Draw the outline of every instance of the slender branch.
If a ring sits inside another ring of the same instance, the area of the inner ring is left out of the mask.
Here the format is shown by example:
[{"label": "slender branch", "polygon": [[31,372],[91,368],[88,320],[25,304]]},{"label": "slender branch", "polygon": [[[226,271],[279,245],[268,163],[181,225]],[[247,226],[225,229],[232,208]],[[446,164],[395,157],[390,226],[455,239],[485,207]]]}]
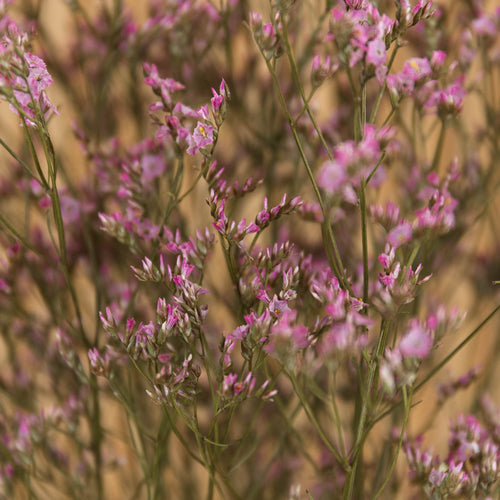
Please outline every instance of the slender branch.
[{"label": "slender branch", "polygon": [[284,112],[292,132],[293,136],[306,170],[322,212],[324,220],[322,226],[323,234],[326,234],[333,250],[334,258],[329,261],[334,272],[342,287],[346,289],[350,290],[345,274],[345,272],[336,241],[334,237],[330,222],[329,214],[327,212],[323,199],[304,151],[293,120],[291,116],[280,88],[276,73],[271,63],[264,57],[272,78],[282,108]]},{"label": "slender branch", "polygon": [[500,304],[493,309],[493,310],[463,341],[428,373],[416,387],[415,386],[414,392],[417,392],[419,390],[432,378],[460,351],[474,338],[477,334],[495,315],[500,309]]},{"label": "slender branch", "polygon": [[366,199],[365,195],[366,191],[366,180],[363,179],[361,183],[360,190],[360,201],[361,223],[362,240],[363,262],[363,301],[365,304],[368,302],[369,284],[368,254],[367,230],[366,217]]}]

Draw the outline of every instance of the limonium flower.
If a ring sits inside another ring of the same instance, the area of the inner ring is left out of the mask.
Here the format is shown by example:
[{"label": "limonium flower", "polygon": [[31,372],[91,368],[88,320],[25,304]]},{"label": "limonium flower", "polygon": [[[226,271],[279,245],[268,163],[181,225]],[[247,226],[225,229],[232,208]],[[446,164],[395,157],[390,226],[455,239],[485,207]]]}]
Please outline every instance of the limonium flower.
[{"label": "limonium flower", "polygon": [[0,66],[0,97],[10,103],[8,108],[17,114],[21,114],[28,126],[35,126],[37,120],[42,117],[46,119],[52,113],[59,114],[56,108],[49,99],[45,91],[52,83],[52,77],[48,72],[45,63],[42,59],[26,50],[28,39],[27,34],[20,32],[14,22],[10,22],[6,28],[6,32],[3,36],[0,45],[0,54],[4,62]]},{"label": "limonium flower", "polygon": [[404,358],[409,357],[413,357],[422,359],[427,357],[429,354],[433,344],[433,340],[428,331],[419,324],[417,320],[413,320],[410,324],[408,329],[403,336],[398,344],[399,351]]},{"label": "limonium flower", "polygon": [[189,136],[188,141],[189,146],[186,151],[189,155],[194,155],[198,152],[203,148],[207,146],[212,145],[214,140],[214,130],[213,126],[198,121],[194,129],[193,133]]},{"label": "limonium flower", "polygon": [[[500,12],[485,1],[443,2],[435,12],[429,0],[330,0],[313,4],[283,0],[269,3],[269,20],[249,11],[247,1],[148,0],[144,22],[120,1],[94,9],[76,0],[67,0],[76,29],[68,30],[68,49],[54,53],[45,2],[17,2],[15,23],[6,15],[9,0],[0,0],[0,98],[17,113],[23,127],[1,134],[2,164],[0,171],[0,307],[2,341],[1,410],[0,497],[54,493],[79,498],[108,498],[111,475],[124,481],[132,496],[257,497],[372,498],[497,498],[500,485],[500,416],[495,405],[479,398],[494,374],[496,350],[485,350],[480,385],[478,368],[447,364],[495,316],[498,307],[484,320],[482,306],[496,300],[491,282],[499,277],[495,245],[475,245],[478,235],[493,242],[498,174],[498,100],[494,90],[500,58]],[[464,314],[450,307],[449,285],[458,270],[480,318],[479,327],[451,338]],[[82,151],[66,151],[66,134],[48,97],[54,79]],[[441,431],[448,413],[460,405],[444,403],[466,387],[480,407],[476,415],[452,416],[449,437]],[[437,425],[441,457],[426,449],[412,431]],[[415,406],[421,399],[426,419],[415,423]],[[405,450],[412,486],[405,478],[400,451]],[[460,112],[476,105],[473,120],[464,121]],[[114,429],[123,420],[132,433]],[[113,453],[126,450],[127,465]],[[436,269],[435,284],[424,285]]]},{"label": "limonium flower", "polygon": [[353,141],[346,141],[336,146],[333,152],[333,160],[329,160],[323,164],[318,175],[318,183],[330,196],[339,196],[350,203],[355,204],[357,200],[356,190],[360,185],[363,178],[367,178],[370,174],[374,174],[371,180],[372,185],[379,185],[385,177],[384,165],[377,165],[381,158],[383,146],[391,139],[393,133],[390,128],[385,127],[378,130],[372,125],[365,125],[363,138],[357,144]]},{"label": "limonium flower", "polygon": [[412,235],[412,228],[410,223],[406,221],[402,221],[395,227],[391,230],[387,236],[387,241],[393,248],[397,248],[403,244],[411,241]]}]

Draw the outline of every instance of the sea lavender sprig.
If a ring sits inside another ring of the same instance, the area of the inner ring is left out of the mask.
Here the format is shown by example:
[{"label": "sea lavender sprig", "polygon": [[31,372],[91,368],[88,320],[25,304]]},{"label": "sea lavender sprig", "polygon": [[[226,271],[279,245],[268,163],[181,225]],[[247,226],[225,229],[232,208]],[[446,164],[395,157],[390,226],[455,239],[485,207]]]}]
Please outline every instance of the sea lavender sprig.
[{"label": "sea lavender sprig", "polygon": [[[497,222],[493,211],[498,191],[498,97],[495,92],[500,14],[481,1],[437,6],[428,1],[335,0],[313,6],[281,0],[271,3],[269,17],[249,12],[245,2],[149,1],[142,6],[116,0],[95,10],[77,0],[68,1],[68,48],[58,45],[45,2],[34,8],[18,2],[15,24],[0,1],[2,59],[0,94],[14,127],[2,129],[0,141],[9,167],[0,173],[0,333],[5,354],[0,378],[1,432],[0,488],[5,496],[107,498],[116,479],[120,494],[130,497],[289,498],[355,498],[411,495],[404,468],[422,495],[433,498],[457,495],[489,499],[498,494],[498,418],[494,404],[481,396],[492,384],[500,342],[477,335],[493,323],[499,307],[495,289]],[[437,430],[440,438],[445,415],[451,415],[451,434],[444,460],[424,450],[415,434]],[[456,361],[450,372],[464,376],[440,379],[437,402],[431,380]],[[70,116],[81,151],[67,149],[73,141],[64,135]],[[462,337],[463,309],[478,323]],[[474,341],[485,348],[457,356]]]}]

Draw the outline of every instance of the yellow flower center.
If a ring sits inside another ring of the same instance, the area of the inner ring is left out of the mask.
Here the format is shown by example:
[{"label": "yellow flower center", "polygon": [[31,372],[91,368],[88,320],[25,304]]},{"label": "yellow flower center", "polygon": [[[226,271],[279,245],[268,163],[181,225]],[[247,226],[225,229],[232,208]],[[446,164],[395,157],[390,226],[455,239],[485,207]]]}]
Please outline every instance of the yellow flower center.
[{"label": "yellow flower center", "polygon": [[207,134],[205,128],[201,125],[199,125],[198,129],[200,133],[201,133],[204,138],[207,138]]},{"label": "yellow flower center", "polygon": [[409,63],[418,74],[420,72],[420,68],[418,62],[414,60],[413,60]]}]

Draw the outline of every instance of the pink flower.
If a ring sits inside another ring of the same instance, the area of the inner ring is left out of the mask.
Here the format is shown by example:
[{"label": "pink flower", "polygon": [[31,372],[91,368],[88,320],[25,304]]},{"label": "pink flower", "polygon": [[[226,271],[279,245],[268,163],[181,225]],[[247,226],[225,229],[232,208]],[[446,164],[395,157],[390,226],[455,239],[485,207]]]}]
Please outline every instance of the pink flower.
[{"label": "pink flower", "polygon": [[189,146],[186,151],[189,155],[194,155],[198,152],[203,148],[212,144],[214,140],[213,133],[213,127],[198,121],[193,133],[189,138]]},{"label": "pink flower", "polygon": [[[333,160],[325,162],[318,175],[318,185],[331,195],[341,194],[343,198],[350,203],[356,203],[357,199],[355,189],[359,187],[363,178],[367,178],[374,170],[380,159],[382,149],[387,145],[391,138],[392,130],[386,126],[378,130],[372,125],[365,125],[363,139],[357,143],[351,140],[341,143],[335,147],[333,154]],[[375,186],[380,184],[385,175],[383,166],[379,165],[377,170],[371,179],[370,184]]]},{"label": "pink flower", "polygon": [[221,82],[219,89],[219,94],[212,87],[213,96],[211,100],[212,108],[213,112],[215,113],[219,111],[224,101],[228,100],[229,96],[229,91],[227,90],[225,80],[224,82],[224,78]]},{"label": "pink flower", "polygon": [[245,391],[246,395],[250,395],[254,388],[256,382],[255,378],[250,371],[243,381],[237,381],[238,377],[237,374],[231,373],[225,375],[222,385],[222,389],[223,395],[230,398],[235,397],[239,395]]},{"label": "pink flower", "polygon": [[383,253],[378,256],[379,261],[386,270],[390,268],[395,259],[395,249],[393,248],[386,248],[386,253]]},{"label": "pink flower", "polygon": [[348,178],[345,165],[335,160],[326,162],[323,166],[318,177],[318,184],[326,191],[332,193],[338,192],[348,180]]},{"label": "pink flower", "polygon": [[412,237],[412,228],[410,222],[403,221],[390,231],[387,237],[387,240],[392,247],[397,248],[403,244],[410,241]]},{"label": "pink flower", "polygon": [[51,85],[53,81],[51,76],[47,71],[44,61],[40,58],[27,52],[24,57],[28,68],[29,69],[28,82],[29,87],[34,99],[38,99],[41,95],[43,91]]},{"label": "pink flower", "polygon": [[375,68],[375,72],[378,80],[380,84],[383,84],[383,80],[387,71],[387,67],[385,66],[386,58],[386,46],[384,40],[380,38],[378,38],[369,42],[367,48],[366,58],[366,62],[373,65]]},{"label": "pink flower", "polygon": [[410,329],[404,334],[399,343],[398,347],[399,351],[404,358],[409,357],[421,358],[426,358],[429,354],[432,347],[433,341],[428,332],[415,320],[410,323]]},{"label": "pink flower", "polygon": [[484,14],[478,18],[473,20],[471,24],[474,31],[478,36],[483,36],[491,38],[495,37],[497,33],[497,27],[494,21],[489,17]]},{"label": "pink flower", "polygon": [[160,94],[165,103],[170,104],[172,101],[171,94],[176,91],[184,89],[185,86],[171,78],[162,79],[159,75],[157,68],[155,64],[149,65],[148,63],[144,63],[144,71],[147,76],[144,80],[146,84],[152,87],[154,91]]},{"label": "pink flower", "polygon": [[292,369],[295,363],[295,355],[302,349],[304,349],[309,345],[308,332],[307,326],[295,324],[296,318],[296,311],[287,308],[275,324],[271,327],[271,331],[269,337],[269,341],[264,348],[267,353],[271,355],[283,364]]},{"label": "pink flower", "polygon": [[464,87],[464,74],[446,88],[437,90],[432,93],[425,103],[425,107],[429,109],[436,107],[439,117],[446,118],[455,115],[461,111],[462,107],[463,99],[466,95],[466,91]]},{"label": "pink flower", "polygon": [[379,279],[382,284],[390,289],[395,285],[399,276],[401,268],[399,261],[390,271],[388,270],[384,273],[379,273]]},{"label": "pink flower", "polygon": [[269,311],[274,315],[279,318],[285,313],[291,310],[289,308],[286,300],[280,300],[275,294],[273,298],[271,301],[268,306],[269,307]]},{"label": "pink flower", "polygon": [[402,73],[409,78],[411,78],[414,82],[419,81],[431,74],[431,67],[429,62],[427,58],[412,58],[405,62],[403,68]]},{"label": "pink flower", "polygon": [[386,83],[390,92],[396,96],[401,94],[409,96],[413,95],[417,83],[420,87],[432,73],[431,66],[427,58],[411,58],[405,62],[402,70],[398,73],[387,76]]},{"label": "pink flower", "polygon": [[312,84],[316,87],[320,85],[326,79],[334,73],[338,68],[338,63],[332,63],[331,57],[328,55],[322,63],[321,58],[318,54],[313,59],[312,63],[311,72],[311,80]]},{"label": "pink flower", "polygon": [[[13,90],[14,100],[10,100],[9,108],[16,114],[19,114],[19,109],[23,112],[27,125],[34,126],[37,116],[36,110],[46,118],[51,111],[59,115],[57,110],[47,97],[45,91],[52,82],[52,78],[47,71],[44,61],[38,57],[27,52],[22,55],[22,59],[17,55],[14,61],[10,61],[11,65],[19,66],[23,67],[21,74],[20,70],[12,71],[8,77],[2,77],[2,86],[10,86]],[[9,56],[2,54],[2,57],[9,59]],[[6,37],[4,37],[4,43],[8,43]],[[17,34],[17,27],[12,24],[15,28]],[[6,59],[5,64],[10,64]]]},{"label": "pink flower", "polygon": [[155,179],[159,177],[165,172],[166,166],[161,155],[156,155],[150,154],[146,154],[142,156],[140,163],[142,168],[142,180],[145,187],[151,183]]},{"label": "pink flower", "polygon": [[435,51],[432,53],[431,62],[431,66],[433,70],[437,70],[441,69],[444,65],[446,58],[446,53],[443,51],[437,50],[439,51]]}]

